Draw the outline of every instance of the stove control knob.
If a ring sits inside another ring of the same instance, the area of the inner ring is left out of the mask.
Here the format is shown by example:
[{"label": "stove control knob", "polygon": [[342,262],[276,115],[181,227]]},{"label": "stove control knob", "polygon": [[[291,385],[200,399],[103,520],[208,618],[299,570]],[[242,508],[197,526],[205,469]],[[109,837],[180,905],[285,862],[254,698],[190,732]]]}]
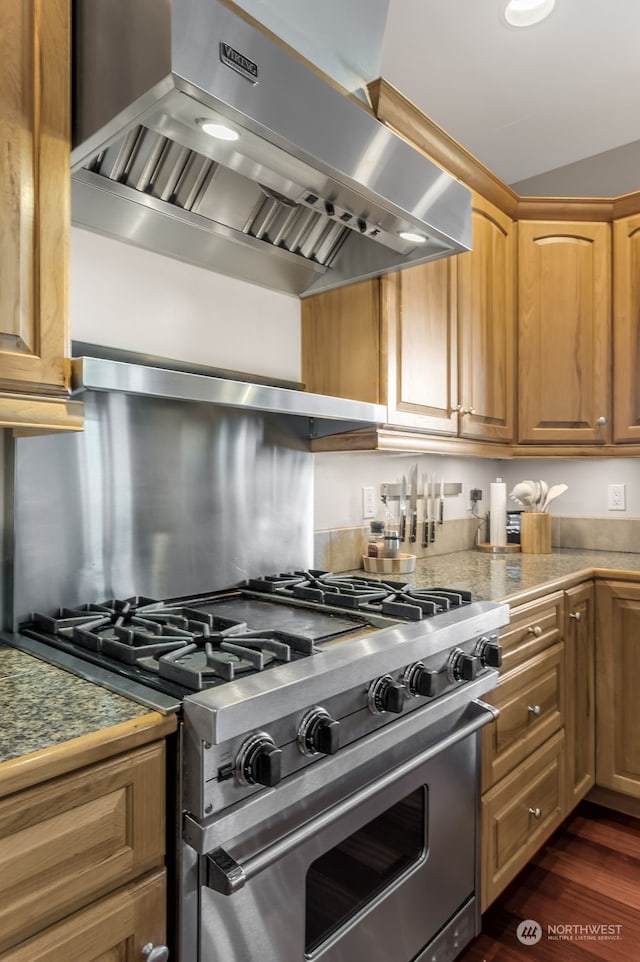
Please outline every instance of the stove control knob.
[{"label": "stove control knob", "polygon": [[426,669],[422,662],[417,662],[407,668],[404,674],[403,679],[406,690],[413,696],[435,697],[443,693],[450,683],[446,673]]},{"label": "stove control knob", "polygon": [[479,639],[476,646],[475,653],[479,658],[483,667],[500,668],[502,663],[502,652],[497,635],[484,636]]},{"label": "stove control knob", "polygon": [[451,682],[468,681],[474,680],[481,666],[480,658],[476,655],[467,654],[461,649],[454,649],[451,653],[447,665],[447,674]]},{"label": "stove control knob", "polygon": [[372,713],[377,714],[388,712],[399,714],[403,711],[406,690],[403,684],[395,681],[390,675],[385,675],[373,681],[370,686],[368,694],[368,704]]},{"label": "stove control knob", "polygon": [[339,750],[340,724],[337,720],[333,719],[325,709],[317,707],[310,710],[304,717],[298,731],[298,745],[301,752],[306,755],[314,755],[319,754],[330,755],[334,754]]},{"label": "stove control knob", "polygon": [[270,736],[262,731],[250,737],[242,746],[236,760],[235,774],[238,781],[244,785],[251,785],[258,784],[268,787],[275,787],[281,781],[281,762],[282,752],[275,744]]}]

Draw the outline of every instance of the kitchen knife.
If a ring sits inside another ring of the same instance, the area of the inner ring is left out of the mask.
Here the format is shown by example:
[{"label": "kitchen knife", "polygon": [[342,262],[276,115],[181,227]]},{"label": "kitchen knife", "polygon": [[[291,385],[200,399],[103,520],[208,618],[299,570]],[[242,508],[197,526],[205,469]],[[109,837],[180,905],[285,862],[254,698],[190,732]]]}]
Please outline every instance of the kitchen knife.
[{"label": "kitchen knife", "polygon": [[410,518],[410,542],[415,543],[417,539],[417,496],[418,474],[417,465],[414,465],[410,471],[409,480],[411,490],[409,502]]},{"label": "kitchen knife", "polygon": [[439,506],[439,524],[442,525],[444,518],[444,482],[441,478],[439,489],[440,489]]},{"label": "kitchen knife", "polygon": [[436,494],[436,485],[435,474],[430,475],[431,499],[430,524],[429,539],[430,543],[435,542],[436,520],[436,503],[437,499]]},{"label": "kitchen knife", "polygon": [[423,522],[422,547],[424,548],[428,547],[429,529],[429,507],[428,486],[428,482],[426,473],[422,473],[423,515]]},{"label": "kitchen knife", "polygon": [[407,501],[406,493],[407,491],[407,483],[406,478],[403,474],[401,483],[400,504],[400,541],[403,542],[406,540],[406,523]]}]

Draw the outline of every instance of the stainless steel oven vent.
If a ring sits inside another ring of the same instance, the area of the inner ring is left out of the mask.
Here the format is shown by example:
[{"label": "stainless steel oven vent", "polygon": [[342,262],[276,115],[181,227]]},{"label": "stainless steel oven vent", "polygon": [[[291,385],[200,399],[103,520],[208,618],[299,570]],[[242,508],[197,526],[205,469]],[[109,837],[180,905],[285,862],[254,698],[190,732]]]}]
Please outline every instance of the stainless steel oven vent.
[{"label": "stainless steel oven vent", "polygon": [[133,190],[163,204],[168,204],[216,223],[223,216],[225,226],[261,241],[297,255],[324,267],[329,267],[351,229],[375,233],[376,227],[359,224],[354,216],[352,225],[345,222],[345,212],[332,207],[318,210],[318,197],[307,194],[298,204],[264,185],[255,183],[209,158],[139,124],[125,136],[96,155],[83,169],[91,175],[97,175],[111,181],[110,189]]},{"label": "stainless steel oven vent", "polygon": [[[291,294],[306,295],[469,249],[471,245],[471,203],[469,190],[378,121],[364,105],[344,93],[283,44],[224,0],[74,0],[72,218],[74,224],[204,267]],[[207,132],[211,124],[225,125],[238,139],[216,140]]]}]

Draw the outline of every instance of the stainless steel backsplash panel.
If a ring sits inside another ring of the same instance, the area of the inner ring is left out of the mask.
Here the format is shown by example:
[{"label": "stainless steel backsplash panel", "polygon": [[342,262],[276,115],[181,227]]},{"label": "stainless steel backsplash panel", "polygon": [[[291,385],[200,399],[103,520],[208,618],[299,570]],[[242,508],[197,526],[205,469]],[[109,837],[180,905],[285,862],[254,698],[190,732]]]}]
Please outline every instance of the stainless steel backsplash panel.
[{"label": "stainless steel backsplash panel", "polygon": [[86,417],[84,433],[19,438],[15,443],[15,475],[13,587],[13,623],[15,627],[33,611],[50,611],[59,606],[133,595],[163,598],[229,587],[250,576],[311,566],[313,549],[313,466],[307,440],[297,436],[293,425],[282,417],[161,399],[89,392],[84,396]]}]

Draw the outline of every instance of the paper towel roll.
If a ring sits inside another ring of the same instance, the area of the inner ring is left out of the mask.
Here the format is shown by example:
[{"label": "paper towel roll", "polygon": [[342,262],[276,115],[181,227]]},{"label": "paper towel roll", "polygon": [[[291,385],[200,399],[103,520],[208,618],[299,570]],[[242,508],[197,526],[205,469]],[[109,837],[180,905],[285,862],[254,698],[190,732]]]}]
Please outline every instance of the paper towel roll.
[{"label": "paper towel roll", "polygon": [[507,506],[506,497],[506,484],[498,477],[495,482],[490,484],[490,543],[493,545],[505,545],[507,537],[506,532],[506,512]]}]

